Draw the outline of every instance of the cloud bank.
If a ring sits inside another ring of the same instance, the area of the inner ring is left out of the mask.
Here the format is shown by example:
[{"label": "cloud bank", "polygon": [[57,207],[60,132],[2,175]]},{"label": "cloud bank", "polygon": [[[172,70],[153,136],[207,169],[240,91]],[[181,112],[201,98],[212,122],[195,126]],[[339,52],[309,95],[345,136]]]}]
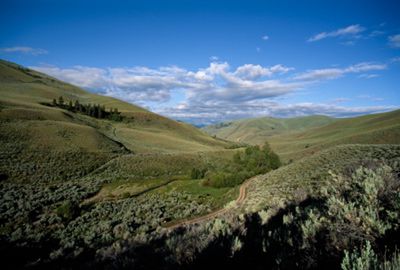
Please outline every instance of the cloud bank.
[{"label": "cloud bank", "polygon": [[[351,116],[388,110],[393,108],[389,106],[351,107],[338,106],[337,101],[331,104],[309,103],[281,104],[275,100],[294,93],[323,80],[332,80],[350,74],[359,74],[358,77],[371,78],[377,75],[365,73],[372,71],[377,72],[387,68],[386,64],[364,62],[341,68],[330,68],[310,70],[294,74],[294,68],[279,64],[268,66],[264,66],[253,64],[246,64],[233,68],[226,62],[213,61],[207,67],[194,70],[189,70],[174,66],[161,67],[154,69],[139,66],[135,67],[102,68],[78,66],[63,68],[52,66],[37,66],[32,68],[73,84],[110,96],[116,97],[126,101],[144,106],[155,103],[155,106],[150,106],[154,111],[173,118],[195,123],[214,123],[219,121],[249,117],[263,116],[267,115],[284,117],[314,114],[323,114],[333,116]],[[179,101],[174,100],[173,93],[182,93]]]}]

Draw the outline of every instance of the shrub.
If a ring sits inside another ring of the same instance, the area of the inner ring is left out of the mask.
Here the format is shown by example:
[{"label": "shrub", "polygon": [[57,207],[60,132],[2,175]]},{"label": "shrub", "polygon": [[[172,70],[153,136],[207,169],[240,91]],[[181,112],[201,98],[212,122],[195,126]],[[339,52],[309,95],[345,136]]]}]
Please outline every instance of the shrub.
[{"label": "shrub", "polygon": [[211,186],[219,188],[224,187],[232,187],[242,183],[245,180],[255,175],[266,173],[281,166],[280,158],[272,151],[268,143],[265,143],[263,147],[255,146],[250,146],[246,148],[244,152],[236,152],[233,157],[232,162],[222,170],[209,174],[206,183]]},{"label": "shrub", "polygon": [[76,202],[68,201],[70,200],[66,201],[56,209],[56,211],[57,215],[61,217],[63,220],[68,221],[69,221],[76,217],[79,213],[80,209],[79,210],[79,206]]},{"label": "shrub", "polygon": [[365,245],[361,250],[360,253],[356,250],[351,253],[347,251],[345,251],[345,256],[341,264],[342,269],[345,270],[367,270],[378,269],[378,260],[374,250],[373,250],[369,241],[367,241]]}]

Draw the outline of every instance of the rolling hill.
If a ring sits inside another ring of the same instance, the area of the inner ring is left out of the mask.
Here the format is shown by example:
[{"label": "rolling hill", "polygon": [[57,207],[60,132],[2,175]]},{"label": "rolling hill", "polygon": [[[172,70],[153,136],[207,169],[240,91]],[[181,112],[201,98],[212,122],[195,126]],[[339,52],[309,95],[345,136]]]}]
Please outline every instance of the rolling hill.
[{"label": "rolling hill", "polygon": [[[2,162],[0,168],[4,178],[11,177],[19,180],[26,179],[69,179],[79,177],[94,170],[112,159],[125,154],[176,154],[202,152],[223,150],[230,145],[227,142],[213,138],[193,126],[166,118],[134,105],[113,98],[90,93],[78,87],[63,82],[46,75],[10,62],[0,60],[0,136],[2,143],[0,150]],[[78,100],[82,104],[99,104],[106,107],[106,111],[116,107],[123,117],[123,121],[115,121],[91,117],[87,115],[72,112],[56,106],[49,106],[53,99],[64,98],[66,102]],[[68,161],[68,169],[63,165]]]},{"label": "rolling hill", "polygon": [[264,142],[266,137],[279,134],[306,130],[306,129],[325,125],[336,121],[336,119],[320,115],[314,115],[316,116],[311,116],[292,118],[275,118],[269,117],[253,118],[221,123],[204,127],[203,130],[212,135],[229,140],[237,142],[242,142],[252,144],[260,144]]},{"label": "rolling hill", "polygon": [[262,118],[241,120],[205,127],[204,130],[210,134],[225,139],[237,142],[238,141],[251,144],[260,144],[266,141],[270,143],[272,147],[284,160],[288,161],[301,158],[332,146],[343,144],[382,144],[391,143],[396,144],[400,143],[400,110],[396,110],[391,112],[367,115],[359,117],[339,119],[330,118],[325,116],[310,116],[306,117],[282,119],[276,118]]}]

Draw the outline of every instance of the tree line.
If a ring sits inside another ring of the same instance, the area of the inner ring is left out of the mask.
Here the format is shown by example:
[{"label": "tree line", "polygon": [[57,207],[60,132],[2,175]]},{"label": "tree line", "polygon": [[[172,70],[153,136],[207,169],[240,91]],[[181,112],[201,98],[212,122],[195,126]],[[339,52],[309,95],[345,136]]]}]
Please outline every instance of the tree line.
[{"label": "tree line", "polygon": [[123,117],[117,108],[111,108],[107,111],[105,105],[95,104],[82,104],[77,100],[74,101],[70,100],[68,102],[61,96],[57,99],[53,99],[52,105],[75,113],[81,113],[93,117],[101,119],[107,119],[115,121],[122,121]]}]

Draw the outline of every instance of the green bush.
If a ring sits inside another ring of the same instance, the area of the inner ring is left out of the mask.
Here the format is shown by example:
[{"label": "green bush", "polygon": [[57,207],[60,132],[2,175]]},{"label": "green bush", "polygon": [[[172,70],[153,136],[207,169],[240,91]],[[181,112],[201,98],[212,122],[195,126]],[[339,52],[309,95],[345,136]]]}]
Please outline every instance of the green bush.
[{"label": "green bush", "polygon": [[63,220],[68,221],[72,220],[74,218],[79,215],[79,210],[80,212],[79,205],[75,202],[73,202],[68,200],[61,204],[56,210],[57,215],[63,219]]},{"label": "green bush", "polygon": [[207,171],[208,170],[204,169],[192,168],[191,172],[190,176],[191,174],[191,179],[200,179],[204,178],[205,175]]},{"label": "green bush", "polygon": [[278,155],[273,152],[268,143],[265,143],[263,147],[255,146],[249,146],[242,152],[240,151],[236,152],[231,163],[222,170],[210,173],[207,178],[205,184],[218,188],[225,187],[232,187],[242,183],[245,180],[255,175],[263,174],[280,167],[281,163]]},{"label": "green bush", "polygon": [[347,251],[345,251],[345,256],[341,264],[342,269],[345,270],[367,270],[378,269],[378,260],[374,250],[373,250],[369,241],[367,241],[365,245],[361,250],[359,253],[356,249],[354,252],[350,253]]}]

